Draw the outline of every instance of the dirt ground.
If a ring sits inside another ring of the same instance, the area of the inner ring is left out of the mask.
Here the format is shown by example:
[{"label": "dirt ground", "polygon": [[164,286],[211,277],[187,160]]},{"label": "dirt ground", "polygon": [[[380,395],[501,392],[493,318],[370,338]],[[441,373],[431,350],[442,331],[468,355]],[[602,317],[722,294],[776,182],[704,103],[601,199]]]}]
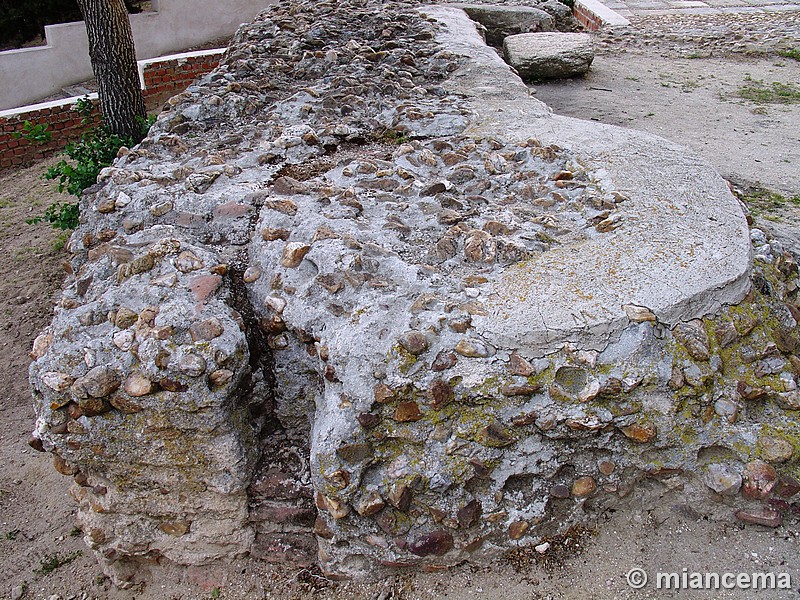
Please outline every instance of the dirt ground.
[{"label": "dirt ground", "polygon": [[[792,103],[767,102],[773,82],[797,86],[800,82],[800,60],[771,55],[763,56],[743,54],[725,58],[709,57],[679,58],[649,49],[598,53],[587,77],[533,85],[534,95],[559,114],[593,120],[649,132],[687,146],[713,165],[724,177],[737,182],[759,183],[788,195],[800,195],[800,87],[796,87]],[[739,94],[762,89],[767,92],[756,96],[763,101],[744,99]]]},{"label": "dirt ground", "polygon": [[675,15],[633,18],[633,27],[596,34],[596,56],[589,73],[584,77],[531,85],[532,94],[559,114],[642,130],[686,146],[711,164],[742,193],[766,189],[779,193],[768,201],[754,200],[750,206],[760,226],[779,238],[789,250],[800,254],[800,12],[785,14]]},{"label": "dirt ground", "polygon": [[800,254],[800,11],[786,14],[675,15],[633,18],[633,27],[596,34],[595,42],[597,53],[589,73],[584,77],[531,85],[532,94],[557,113],[650,132],[686,146],[710,163],[742,193],[762,188],[778,192],[785,200],[773,196],[773,202],[754,201],[751,206],[760,226],[780,238],[787,248]]},{"label": "dirt ground", "polygon": [[[244,561],[224,567],[158,570],[141,589],[122,591],[111,588],[82,541],[74,520],[74,506],[67,492],[70,481],[53,471],[48,456],[33,452],[26,443],[34,422],[27,382],[28,352],[35,334],[47,324],[64,274],[63,238],[45,225],[28,226],[24,220],[42,212],[56,195],[53,185],[40,179],[50,161],[21,170],[0,174],[0,308],[0,348],[6,358],[0,363],[0,560],[0,599],[81,599],[298,598],[387,600],[448,598],[602,600],[636,598],[797,598],[800,591],[800,527],[795,519],[776,530],[739,524],[730,516],[718,521],[701,519],[691,506],[664,501],[658,508],[643,506],[629,512],[601,515],[595,533],[563,539],[541,555],[531,551],[513,560],[503,559],[485,567],[462,566],[445,573],[400,577],[366,583],[330,582],[313,573]],[[624,52],[612,44],[600,52],[588,78],[536,86],[536,95],[562,114],[571,114],[657,133],[690,146],[740,186],[758,181],[787,195],[800,195],[800,104],[756,104],[736,97],[735,93],[750,80],[800,82],[800,62],[774,56],[690,58],[665,55],[658,44]],[[692,591],[656,590],[652,584],[637,592],[628,587],[625,576],[634,566],[646,569],[653,579],[655,572],[785,572],[791,574],[793,591]],[[776,203],[758,208],[764,223],[796,232],[792,203]]]}]

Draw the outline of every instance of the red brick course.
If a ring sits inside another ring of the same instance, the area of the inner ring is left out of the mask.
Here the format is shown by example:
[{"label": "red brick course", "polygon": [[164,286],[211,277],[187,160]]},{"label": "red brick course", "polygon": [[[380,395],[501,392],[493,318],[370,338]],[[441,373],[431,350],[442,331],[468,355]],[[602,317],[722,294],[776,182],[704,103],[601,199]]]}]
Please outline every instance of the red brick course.
[{"label": "red brick course", "polygon": [[580,24],[589,32],[596,31],[601,28],[603,24],[603,20],[597,15],[595,13],[584,6],[576,3],[573,9],[573,15]]}]

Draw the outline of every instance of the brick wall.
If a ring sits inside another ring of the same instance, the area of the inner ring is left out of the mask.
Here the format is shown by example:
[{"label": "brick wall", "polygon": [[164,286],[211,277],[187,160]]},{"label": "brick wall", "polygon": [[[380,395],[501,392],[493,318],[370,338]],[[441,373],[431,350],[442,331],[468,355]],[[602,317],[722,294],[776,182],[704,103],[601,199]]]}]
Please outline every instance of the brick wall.
[{"label": "brick wall", "polygon": [[[75,108],[74,99],[67,105],[36,105],[33,109],[11,116],[0,116],[0,170],[29,163],[35,160],[41,159],[61,149],[69,142],[78,139],[87,126],[83,124],[82,117]],[[46,124],[53,135],[51,141],[45,144],[35,144],[23,139],[14,139],[13,132],[22,132],[25,120],[35,125]],[[95,123],[98,119],[98,112],[95,107]],[[97,99],[91,101],[97,106]]]},{"label": "brick wall", "polygon": [[573,14],[576,19],[586,30],[591,32],[600,29],[603,24],[603,20],[592,11],[583,5],[576,3],[573,8]]},{"label": "brick wall", "polygon": [[[0,171],[13,167],[24,165],[48,156],[62,149],[68,142],[78,140],[87,127],[75,107],[76,97],[63,100],[34,105],[0,112]],[[148,110],[155,110],[170,97],[183,90],[200,76],[213,70],[219,62],[222,50],[211,51],[170,56],[139,62],[140,76],[143,82],[143,90]],[[25,120],[35,124],[46,124],[53,135],[51,141],[45,144],[32,143],[24,139],[14,139],[13,133],[23,131]],[[95,107],[93,126],[99,122],[98,102],[94,94],[90,99]]]},{"label": "brick wall", "polygon": [[602,27],[606,26],[623,27],[630,25],[629,21],[621,15],[610,9],[598,0],[575,0],[573,8],[573,15],[587,31],[596,31]]},{"label": "brick wall", "polygon": [[211,71],[218,65],[221,55],[218,50],[211,54],[198,54],[191,56],[184,56],[166,57],[149,61],[143,61],[144,67],[141,71],[145,94],[145,99],[149,106],[158,106],[183,89],[202,75]]}]

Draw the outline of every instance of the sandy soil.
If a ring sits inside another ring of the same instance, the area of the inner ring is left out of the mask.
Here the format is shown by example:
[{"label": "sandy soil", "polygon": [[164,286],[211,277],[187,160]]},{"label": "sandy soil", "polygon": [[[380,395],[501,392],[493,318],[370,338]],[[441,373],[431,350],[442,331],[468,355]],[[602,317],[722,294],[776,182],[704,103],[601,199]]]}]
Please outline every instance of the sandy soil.
[{"label": "sandy soil", "polygon": [[557,113],[637,129],[656,134],[689,147],[713,165],[724,177],[739,182],[759,183],[786,194],[800,194],[800,104],[760,104],[738,97],[742,87],[754,85],[751,80],[789,84],[800,82],[800,61],[777,57],[758,58],[743,56],[727,58],[666,58],[655,52],[630,51],[619,55],[601,54],[595,58],[590,74],[585,77],[534,86],[535,97],[546,103]]},{"label": "sandy soil", "polygon": [[[54,186],[39,179],[48,163],[0,175],[0,245],[4,259],[0,264],[0,346],[5,358],[0,364],[0,425],[0,575],[0,598],[27,598],[62,599],[315,598],[384,600],[450,598],[522,599],[729,598],[797,598],[800,584],[800,527],[795,519],[776,531],[738,524],[724,509],[720,521],[705,520],[689,505],[664,500],[657,507],[639,506],[629,512],[600,515],[595,532],[554,542],[551,548],[541,556],[533,551],[483,567],[462,566],[445,573],[400,577],[366,583],[330,582],[313,573],[246,561],[227,566],[181,570],[165,568],[151,574],[148,585],[136,590],[117,591],[104,579],[74,526],[74,506],[67,492],[70,481],[52,470],[48,456],[34,452],[25,444],[34,422],[26,378],[29,348],[36,332],[46,325],[63,276],[64,252],[53,249],[59,235],[45,225],[27,226],[24,219],[43,211],[55,195]],[[766,81],[800,81],[800,63],[770,59],[675,59],[645,52],[599,55],[589,78],[535,87],[538,96],[563,114],[573,114],[662,134],[692,147],[734,180],[758,181],[789,194],[800,194],[799,105],[761,107],[731,98],[747,74]],[[656,590],[652,584],[640,592],[629,589],[624,575],[633,567],[644,567],[653,578],[655,571],[790,572],[794,591],[721,591],[711,592]]]}]

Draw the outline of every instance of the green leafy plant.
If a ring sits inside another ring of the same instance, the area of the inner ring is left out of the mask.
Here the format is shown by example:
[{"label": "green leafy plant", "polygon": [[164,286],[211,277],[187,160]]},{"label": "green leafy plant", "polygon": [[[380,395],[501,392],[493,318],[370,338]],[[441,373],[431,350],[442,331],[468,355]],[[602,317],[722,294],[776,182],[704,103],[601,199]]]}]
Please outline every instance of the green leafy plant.
[{"label": "green leafy plant", "polygon": [[83,97],[78,99],[74,106],[75,110],[81,115],[83,124],[88,124],[93,116],[94,106],[88,96]]},{"label": "green leafy plant", "polygon": [[22,131],[13,132],[11,136],[15,139],[25,139],[31,143],[36,144],[43,144],[52,140],[52,133],[49,129],[48,124],[42,123],[34,125],[31,121],[24,121]]},{"label": "green leafy plant", "polygon": [[[98,175],[102,169],[112,164],[122,146],[134,146],[134,140],[110,133],[102,124],[84,133],[79,141],[66,145],[64,152],[69,160],[64,159],[48,169],[44,178],[51,180],[58,180],[58,190],[79,197],[83,191],[96,183]],[[58,229],[65,230],[77,228],[79,220],[79,203],[57,202],[49,205],[44,214],[25,221],[30,224],[45,222]],[[92,123],[94,106],[86,97],[76,102],[76,109],[82,116],[82,123],[87,124]],[[144,134],[148,130],[156,118],[141,119],[140,125]]]},{"label": "green leafy plant", "polygon": [[122,146],[133,145],[133,141],[108,132],[102,125],[96,129],[85,133],[78,142],[68,144],[63,152],[73,161],[61,160],[47,171],[45,178],[59,181],[58,188],[60,192],[65,191],[72,195],[78,196],[87,188],[95,184],[100,171],[111,164]]},{"label": "green leafy plant", "polygon": [[55,553],[45,556],[40,559],[40,567],[34,570],[35,574],[43,576],[48,575],[59,568],[72,562],[82,555],[82,552],[79,550],[64,556]]},{"label": "green leafy plant", "polygon": [[44,222],[51,224],[54,229],[67,230],[75,229],[79,222],[79,207],[77,203],[71,203],[55,202],[46,209],[44,214],[30,219],[25,220],[27,224],[36,224]]}]

